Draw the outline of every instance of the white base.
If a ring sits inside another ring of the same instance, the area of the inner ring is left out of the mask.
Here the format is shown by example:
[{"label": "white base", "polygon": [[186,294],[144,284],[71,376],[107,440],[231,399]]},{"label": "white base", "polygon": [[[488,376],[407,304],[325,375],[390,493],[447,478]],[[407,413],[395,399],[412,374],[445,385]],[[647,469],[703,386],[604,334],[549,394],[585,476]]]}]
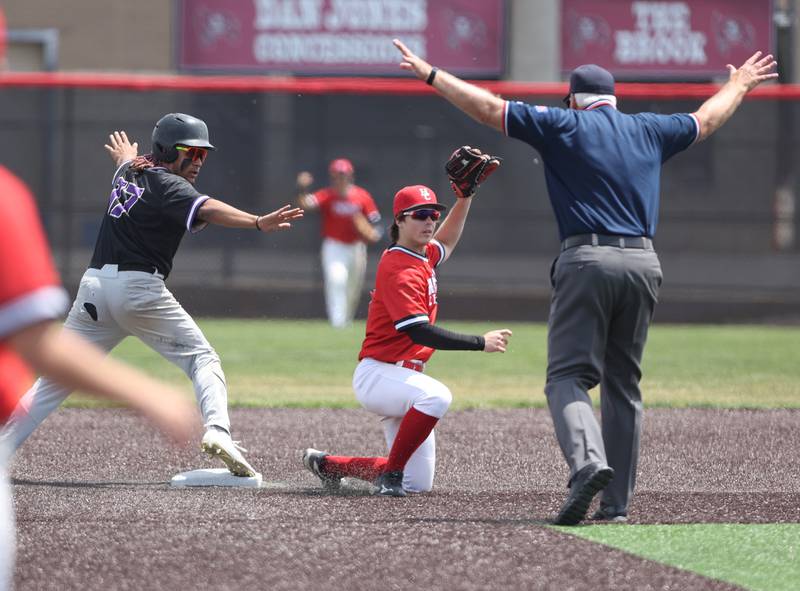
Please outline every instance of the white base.
[{"label": "white base", "polygon": [[207,487],[211,486],[230,487],[259,488],[262,482],[262,476],[259,472],[253,477],[241,477],[231,474],[227,469],[221,468],[216,468],[212,469],[199,469],[180,473],[171,478],[170,485],[173,487]]}]

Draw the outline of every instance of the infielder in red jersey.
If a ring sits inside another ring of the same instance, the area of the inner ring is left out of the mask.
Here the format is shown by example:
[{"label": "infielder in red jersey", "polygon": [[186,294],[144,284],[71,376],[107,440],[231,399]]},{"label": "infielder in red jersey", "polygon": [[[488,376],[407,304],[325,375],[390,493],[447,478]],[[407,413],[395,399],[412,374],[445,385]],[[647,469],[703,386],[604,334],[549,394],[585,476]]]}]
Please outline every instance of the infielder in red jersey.
[{"label": "infielder in red jersey", "polygon": [[[21,396],[30,385],[33,378],[28,366],[62,383],[136,406],[176,440],[185,440],[191,433],[195,419],[192,405],[179,393],[113,360],[104,358],[104,354],[78,337],[55,327],[53,321],[61,316],[66,309],[68,301],[66,293],[60,283],[38,215],[33,197],[23,183],[0,165],[0,219],[13,220],[0,235],[0,426],[6,423]],[[0,591],[10,587],[13,571],[15,544],[13,508],[5,471],[13,449],[0,439]]]},{"label": "infielder in red jersey", "polygon": [[332,326],[339,328],[347,326],[351,323],[360,299],[367,262],[367,244],[378,242],[381,236],[378,224],[381,216],[370,193],[363,188],[354,184],[354,167],[348,159],[339,158],[332,161],[329,166],[330,185],[312,193],[308,192],[313,182],[313,176],[307,171],[299,173],[297,179],[297,204],[305,210],[319,210],[322,220],[322,236],[321,257],[324,279],[327,316]]},{"label": "infielder in red jersey", "polygon": [[336,456],[310,448],[304,452],[303,464],[321,479],[326,489],[337,489],[342,477],[354,477],[376,483],[376,494],[388,496],[405,496],[407,492],[425,492],[431,490],[435,471],[435,447],[434,426],[448,411],[452,398],[448,387],[424,373],[425,365],[436,349],[505,352],[511,331],[506,329],[491,331],[482,336],[458,334],[435,326],[438,306],[436,268],[448,258],[459,241],[470,206],[470,198],[459,199],[437,230],[437,222],[445,206],[438,203],[434,191],[426,186],[416,185],[402,188],[394,197],[394,223],[391,229],[392,244],[383,254],[378,266],[376,284],[369,307],[366,332],[353,380],[356,397],[364,408],[380,416],[389,452],[388,457],[362,457]]}]

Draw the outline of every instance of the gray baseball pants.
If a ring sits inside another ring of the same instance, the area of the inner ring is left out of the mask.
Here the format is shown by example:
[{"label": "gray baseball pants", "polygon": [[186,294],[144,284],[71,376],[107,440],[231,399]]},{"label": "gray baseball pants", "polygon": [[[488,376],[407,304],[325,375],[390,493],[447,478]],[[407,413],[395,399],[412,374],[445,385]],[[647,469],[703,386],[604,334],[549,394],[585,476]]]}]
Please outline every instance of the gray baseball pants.
[{"label": "gray baseball pants", "polygon": [[[640,364],[662,277],[659,259],[654,250],[586,245],[564,250],[554,264],[552,274],[553,288],[549,319],[548,342],[548,364],[545,391],[559,444],[573,476],[588,463],[599,462],[611,466],[615,471],[614,479],[602,493],[601,506],[616,512],[626,512],[635,484],[639,450],[642,415],[641,393],[639,387],[641,376]],[[602,427],[597,423],[587,391],[600,384]]]},{"label": "gray baseball pants", "polygon": [[[161,275],[135,271],[117,271],[116,265],[106,265],[101,269],[88,269],[82,277],[77,295],[65,323],[65,328],[78,334],[104,351],[109,351],[129,335],[135,336],[168,360],[182,369],[191,380],[205,426],[217,425],[230,432],[230,423],[227,409],[227,391],[225,378],[218,356],[206,339],[199,327],[166,287]],[[1,433],[0,437],[12,450],[16,450],[38,426],[72,393],[49,379],[39,378],[21,400]]]}]

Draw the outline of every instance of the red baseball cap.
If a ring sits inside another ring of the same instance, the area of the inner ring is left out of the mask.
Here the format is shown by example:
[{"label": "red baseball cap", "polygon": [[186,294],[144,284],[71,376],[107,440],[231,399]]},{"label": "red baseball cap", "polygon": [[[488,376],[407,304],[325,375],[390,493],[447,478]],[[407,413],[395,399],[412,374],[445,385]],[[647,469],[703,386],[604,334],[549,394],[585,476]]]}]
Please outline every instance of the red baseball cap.
[{"label": "red baseball cap", "polygon": [[447,209],[445,205],[438,203],[436,195],[434,191],[428,187],[423,185],[406,186],[396,193],[394,200],[393,211],[395,219],[402,213],[417,209],[434,209],[439,211],[443,211]]},{"label": "red baseball cap", "polygon": [[342,174],[354,174],[354,168],[350,160],[344,158],[340,158],[332,161],[329,166],[329,174],[335,174],[337,173]]}]

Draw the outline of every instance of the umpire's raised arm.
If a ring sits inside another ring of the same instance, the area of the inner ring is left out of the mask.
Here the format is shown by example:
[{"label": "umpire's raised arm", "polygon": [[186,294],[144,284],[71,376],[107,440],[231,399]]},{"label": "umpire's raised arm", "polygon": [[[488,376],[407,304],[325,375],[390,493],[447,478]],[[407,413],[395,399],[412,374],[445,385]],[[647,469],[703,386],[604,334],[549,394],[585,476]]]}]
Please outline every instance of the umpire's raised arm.
[{"label": "umpire's raised arm", "polygon": [[758,51],[752,56],[738,69],[728,63],[729,79],[716,94],[707,100],[694,114],[700,126],[698,141],[704,140],[716,131],[731,117],[743,100],[744,96],[764,81],[778,79],[778,74],[774,71],[777,65],[771,54],[762,57],[762,52]]},{"label": "umpire's raised arm", "polygon": [[[455,76],[433,66],[413,53],[408,47],[396,38],[393,42],[402,55],[401,68],[413,72],[416,77],[430,85],[449,102],[480,123],[502,131],[505,101],[486,90],[466,82]],[[763,56],[759,50],[738,68],[728,64],[729,80],[718,92],[704,103],[695,114],[700,126],[698,141],[706,139],[724,124],[734,113],[746,94],[765,81],[777,79],[779,75],[774,71],[777,65],[772,55]]]},{"label": "umpire's raised arm", "polygon": [[434,87],[441,95],[455,106],[480,123],[501,131],[503,130],[503,117],[505,101],[486,90],[468,83],[444,71],[434,67],[416,55],[404,44],[396,38],[393,42],[400,52],[402,56],[401,68],[412,72],[421,80]]}]

